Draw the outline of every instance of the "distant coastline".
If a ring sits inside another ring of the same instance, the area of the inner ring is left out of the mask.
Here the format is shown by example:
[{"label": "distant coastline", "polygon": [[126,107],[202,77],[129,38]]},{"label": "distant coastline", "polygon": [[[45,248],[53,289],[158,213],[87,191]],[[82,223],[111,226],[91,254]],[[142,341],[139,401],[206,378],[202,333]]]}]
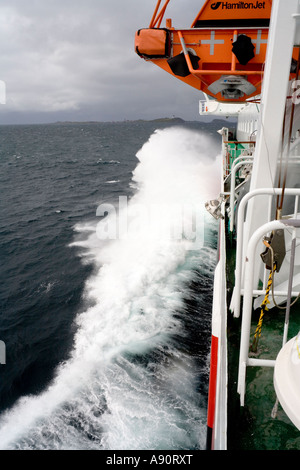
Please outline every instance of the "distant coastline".
[{"label": "distant coastline", "polygon": [[176,124],[193,123],[197,123],[201,125],[207,125],[218,122],[232,122],[233,117],[229,119],[223,118],[211,118],[210,120],[204,119],[200,116],[198,120],[185,120],[179,117],[163,117],[152,119],[128,119],[112,121],[100,121],[95,120],[85,121],[72,121],[68,120],[62,121],[44,122],[38,123],[34,122],[30,123],[4,123],[0,124],[0,127],[5,126],[29,126],[60,125],[72,125],[77,124],[81,125],[96,124],[115,124],[138,123],[165,123]]},{"label": "distant coastline", "polygon": [[122,123],[141,122],[139,123],[148,122],[188,122],[183,119],[179,117],[171,117],[173,118],[165,117],[159,117],[161,118],[149,119],[126,119],[118,121],[98,121],[94,120],[90,121],[58,121],[51,123],[54,124],[73,124],[80,123],[84,124],[103,123]]}]

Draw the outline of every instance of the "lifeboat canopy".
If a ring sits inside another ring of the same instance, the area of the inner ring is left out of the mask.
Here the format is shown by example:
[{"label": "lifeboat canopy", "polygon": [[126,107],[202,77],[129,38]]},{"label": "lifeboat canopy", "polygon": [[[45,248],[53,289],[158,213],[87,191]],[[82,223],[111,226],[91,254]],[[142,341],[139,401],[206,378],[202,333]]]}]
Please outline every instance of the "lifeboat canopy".
[{"label": "lifeboat canopy", "polygon": [[172,25],[172,20],[167,19],[165,28],[161,26],[169,0],[162,6],[158,0],[149,28],[140,29],[135,36],[135,51],[142,58],[153,63],[178,79],[210,96],[220,102],[243,102],[261,93],[268,39],[272,0],[259,1],[255,0],[249,1],[219,1],[207,0],[189,28],[176,29]]},{"label": "lifeboat canopy", "polygon": [[298,335],[286,343],[279,353],[275,363],[274,374],[274,384],[277,396],[284,410],[296,427],[300,430],[300,404],[299,400],[300,384],[300,332]]}]

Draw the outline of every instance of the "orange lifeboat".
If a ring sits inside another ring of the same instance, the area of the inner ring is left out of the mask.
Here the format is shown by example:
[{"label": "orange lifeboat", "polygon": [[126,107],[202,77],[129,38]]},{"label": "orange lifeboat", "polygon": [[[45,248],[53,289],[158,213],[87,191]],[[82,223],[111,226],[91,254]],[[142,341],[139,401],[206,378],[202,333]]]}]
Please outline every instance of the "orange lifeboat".
[{"label": "orange lifeboat", "polygon": [[[218,101],[235,102],[242,102],[252,97],[260,94],[264,71],[264,65],[267,47],[272,0],[259,1],[255,0],[247,1],[228,0],[220,1],[207,0],[189,29],[174,29],[170,19],[166,19],[166,27],[162,29],[161,25],[169,0],[160,8],[162,0],[158,0],[149,28],[138,30],[135,37],[135,51],[144,59],[152,62],[185,83],[209,95]],[[299,57],[297,51],[295,57]]]}]

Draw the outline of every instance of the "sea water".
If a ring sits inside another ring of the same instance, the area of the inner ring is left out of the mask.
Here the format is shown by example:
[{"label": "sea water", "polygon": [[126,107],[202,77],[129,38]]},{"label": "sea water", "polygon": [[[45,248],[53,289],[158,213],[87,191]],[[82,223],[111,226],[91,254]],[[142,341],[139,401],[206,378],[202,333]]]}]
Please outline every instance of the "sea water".
[{"label": "sea water", "polygon": [[146,122],[138,121],[118,123],[63,123],[29,126],[4,126],[0,127],[1,145],[1,293],[0,338],[6,346],[6,363],[0,366],[0,445],[2,449],[64,449],[133,450],[138,449],[197,450],[205,447],[206,418],[213,272],[216,262],[217,224],[203,209],[205,201],[216,197],[220,187],[219,139],[215,131],[223,125],[219,121],[209,124],[166,121]]}]

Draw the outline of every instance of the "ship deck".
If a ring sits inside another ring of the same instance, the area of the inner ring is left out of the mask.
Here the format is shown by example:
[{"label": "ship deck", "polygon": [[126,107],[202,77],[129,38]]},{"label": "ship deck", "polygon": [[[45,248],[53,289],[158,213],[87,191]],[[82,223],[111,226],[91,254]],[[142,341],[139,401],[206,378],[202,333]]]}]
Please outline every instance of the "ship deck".
[{"label": "ship deck", "polygon": [[[272,412],[276,403],[276,394],[274,389],[273,380],[274,369],[270,367],[247,367],[245,405],[240,407],[240,397],[237,391],[238,363],[239,359],[241,318],[234,318],[228,307],[227,329],[228,351],[228,362],[230,366],[228,372],[228,413],[227,450],[300,450],[300,438],[299,431],[292,423],[283,410],[279,403],[276,416],[272,418]],[[272,359],[281,348],[285,314],[282,310],[274,308],[265,313],[262,328],[262,332],[255,357],[261,359]],[[227,265],[227,290],[228,302],[229,304],[234,282],[233,276],[235,263],[235,241],[227,237],[226,245]],[[298,301],[291,310],[288,339],[296,335],[299,331],[300,309],[300,302]],[[260,313],[259,309],[253,311],[251,330],[251,337],[253,339]]]}]

